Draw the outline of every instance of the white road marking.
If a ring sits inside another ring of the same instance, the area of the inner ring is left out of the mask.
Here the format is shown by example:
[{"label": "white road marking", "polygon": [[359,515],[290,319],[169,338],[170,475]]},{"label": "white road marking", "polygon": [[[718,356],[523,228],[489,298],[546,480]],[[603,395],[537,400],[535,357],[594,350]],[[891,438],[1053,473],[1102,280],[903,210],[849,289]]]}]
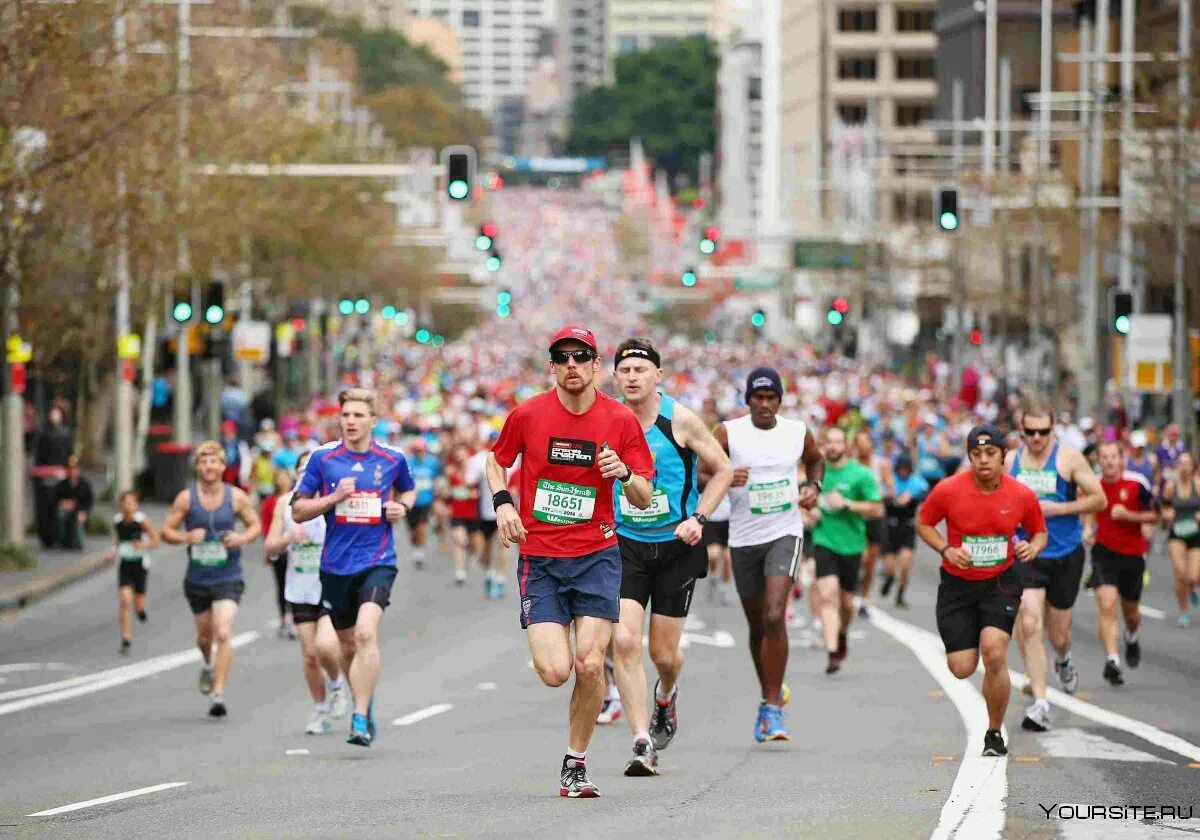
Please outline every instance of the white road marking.
[{"label": "white road marking", "polygon": [[307,749],[290,749],[286,751],[286,755],[309,755],[310,751]]},{"label": "white road marking", "polygon": [[497,684],[493,682],[481,682],[476,685],[477,690],[486,691],[493,691],[497,689]]},{"label": "white road marking", "polygon": [[80,667],[62,663],[52,663],[16,663],[0,664],[0,673],[11,673],[37,671],[57,671],[80,670]]},{"label": "white road marking", "polygon": [[[38,695],[0,705],[0,716],[93,693],[200,661],[200,652],[193,648],[174,654],[168,654],[95,674],[66,680],[47,686],[32,687],[40,691]],[[232,641],[232,647],[238,648],[254,641],[260,636],[255,630],[236,635]],[[10,697],[18,692],[6,692]]]},{"label": "white road marking", "polygon": [[1156,756],[1110,740],[1096,733],[1076,728],[1060,728],[1037,735],[1037,742],[1050,756],[1060,758],[1076,758],[1115,761],[1157,763],[1172,763]]},{"label": "white road marking", "polygon": [[1143,616],[1160,620],[1166,620],[1167,616],[1165,611],[1142,604],[1140,607],[1140,611]]},{"label": "white road marking", "polygon": [[185,786],[188,782],[171,782],[102,797],[59,807],[26,815],[30,817],[49,816],[71,812],[95,806],[123,800],[164,790]]},{"label": "white road marking", "polygon": [[435,704],[405,716],[395,719],[392,723],[393,726],[407,726],[444,713],[453,708],[452,704],[444,704]]},{"label": "white road marking", "polygon": [[716,630],[710,635],[705,635],[698,633],[682,632],[680,642],[680,649],[686,649],[692,644],[697,644],[705,646],[726,649],[733,648],[737,645],[734,638],[729,632],[722,630]]},{"label": "white road marking", "polygon": [[1005,822],[1005,799],[1007,792],[1007,757],[984,757],[980,755],[987,721],[986,704],[971,682],[955,678],[946,666],[944,649],[939,639],[926,631],[896,619],[877,608],[870,613],[871,622],[910,649],[934,678],[958,711],[967,731],[964,753],[951,793],[942,810],[938,825],[932,836],[934,840],[962,837],[971,840],[990,840],[1001,836]]}]

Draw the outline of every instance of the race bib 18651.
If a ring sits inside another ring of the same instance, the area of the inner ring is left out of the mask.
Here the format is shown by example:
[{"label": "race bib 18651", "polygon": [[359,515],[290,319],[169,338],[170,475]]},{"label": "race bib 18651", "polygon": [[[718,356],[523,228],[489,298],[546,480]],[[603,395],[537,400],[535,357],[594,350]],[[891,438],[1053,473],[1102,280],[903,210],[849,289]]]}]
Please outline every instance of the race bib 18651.
[{"label": "race bib 18651", "polygon": [[534,518],[540,521],[556,525],[568,525],[591,520],[594,512],[597,493],[596,488],[542,479],[538,479],[533,507]]},{"label": "race bib 18651", "polygon": [[621,488],[618,488],[618,502],[623,521],[631,525],[652,526],[664,525],[670,523],[670,503],[666,491],[659,488],[654,488],[650,507],[644,510],[635,507],[631,504]]},{"label": "race bib 18651", "polygon": [[796,487],[795,480],[791,478],[784,478],[776,481],[752,483],[748,485],[748,490],[750,513],[756,515],[779,513],[791,509],[793,502],[796,498]]},{"label": "race bib 18651", "polygon": [[971,555],[970,566],[977,568],[986,568],[1001,565],[1008,559],[1008,538],[1002,535],[992,536],[963,536],[962,547]]},{"label": "race bib 18651", "polygon": [[353,494],[335,506],[335,521],[340,524],[379,524],[382,519],[382,499],[379,493],[375,491],[355,491]]}]

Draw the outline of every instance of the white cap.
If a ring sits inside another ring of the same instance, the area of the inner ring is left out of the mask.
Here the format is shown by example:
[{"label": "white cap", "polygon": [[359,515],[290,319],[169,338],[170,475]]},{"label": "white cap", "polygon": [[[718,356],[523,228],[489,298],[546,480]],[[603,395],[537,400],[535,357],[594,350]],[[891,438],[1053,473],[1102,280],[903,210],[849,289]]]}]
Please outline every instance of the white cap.
[{"label": "white cap", "polygon": [[1148,438],[1145,431],[1140,429],[1132,432],[1129,437],[1130,444],[1135,448],[1139,448],[1147,446],[1148,442]]},{"label": "white cap", "polygon": [[1096,421],[1090,417],[1084,417],[1079,422],[1079,426],[1082,431],[1089,431],[1096,427]]}]

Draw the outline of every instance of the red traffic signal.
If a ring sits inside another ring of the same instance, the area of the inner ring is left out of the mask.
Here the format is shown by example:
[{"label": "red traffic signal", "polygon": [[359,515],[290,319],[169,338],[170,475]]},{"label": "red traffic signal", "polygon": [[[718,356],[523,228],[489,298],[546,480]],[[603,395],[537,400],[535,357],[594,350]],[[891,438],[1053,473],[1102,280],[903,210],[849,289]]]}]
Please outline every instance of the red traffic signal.
[{"label": "red traffic signal", "polygon": [[971,330],[969,338],[971,344],[977,346],[982,345],[983,341],[983,335],[980,329],[976,328]]},{"label": "red traffic signal", "polygon": [[715,243],[719,241],[721,236],[721,231],[719,227],[715,226],[710,226],[705,229],[704,238],[710,240]]},{"label": "red traffic signal", "polygon": [[848,312],[849,306],[849,302],[847,298],[843,297],[836,297],[832,303],[832,309],[844,315]]},{"label": "red traffic signal", "polygon": [[497,225],[493,222],[486,222],[481,225],[480,230],[481,234],[490,238],[495,238],[498,232]]},{"label": "red traffic signal", "polygon": [[304,331],[306,325],[305,318],[297,317],[291,320],[291,325],[294,332],[299,333]]}]

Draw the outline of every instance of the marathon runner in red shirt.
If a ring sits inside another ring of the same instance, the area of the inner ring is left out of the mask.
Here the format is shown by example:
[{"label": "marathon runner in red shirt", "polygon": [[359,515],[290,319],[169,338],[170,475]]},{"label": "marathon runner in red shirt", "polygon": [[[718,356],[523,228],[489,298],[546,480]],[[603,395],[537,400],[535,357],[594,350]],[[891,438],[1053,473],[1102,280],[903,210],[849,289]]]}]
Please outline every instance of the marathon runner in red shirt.
[{"label": "marathon runner in red shirt", "polygon": [[1124,469],[1126,459],[1121,444],[1116,441],[1106,441],[1100,444],[1098,452],[1101,469],[1101,485],[1106,498],[1106,507],[1086,522],[1083,540],[1092,546],[1092,566],[1099,617],[1099,635],[1107,657],[1102,676],[1115,687],[1124,684],[1118,649],[1117,600],[1119,594],[1125,626],[1126,661],[1131,669],[1140,665],[1141,653],[1138,631],[1141,622],[1140,601],[1146,567],[1145,556],[1149,546],[1142,532],[1142,525],[1158,522],[1159,514],[1153,507],[1153,493],[1148,479],[1140,473]]},{"label": "marathon runner in red shirt", "polygon": [[[521,544],[518,573],[521,601],[521,625],[527,632],[535,668],[546,686],[561,687],[575,668],[576,680],[571,700],[569,742],[560,773],[560,797],[592,798],[600,795],[586,773],[586,754],[605,693],[604,656],[620,611],[621,560],[614,526],[613,479],[621,481],[625,497],[636,508],[647,509],[652,501],[653,460],[640,423],[630,408],[596,390],[594,380],[600,366],[597,342],[591,330],[568,325],[555,334],[550,344],[551,367],[557,386],[522,403],[507,418],[500,437],[487,459],[487,477],[497,515],[498,532],[505,548],[514,542]],[[507,470],[521,457],[518,512],[507,488]],[[572,658],[569,625],[575,626],[576,650]]]},{"label": "marathon runner in red shirt", "polygon": [[[943,558],[937,602],[937,625],[947,652],[947,667],[958,679],[968,679],[975,673],[981,653],[985,671],[982,691],[987,705],[989,721],[984,740],[983,756],[1002,756],[1008,754],[1001,731],[1011,688],[1007,665],[1008,648],[1022,594],[1022,585],[1012,561],[1031,562],[1047,545],[1048,538],[1045,520],[1035,493],[1004,472],[1004,437],[990,424],[972,428],[967,440],[970,469],[938,482],[919,511],[917,534]],[[1028,542],[1015,537],[1019,525],[1029,537]],[[947,526],[945,539],[935,527],[944,520]]]}]

